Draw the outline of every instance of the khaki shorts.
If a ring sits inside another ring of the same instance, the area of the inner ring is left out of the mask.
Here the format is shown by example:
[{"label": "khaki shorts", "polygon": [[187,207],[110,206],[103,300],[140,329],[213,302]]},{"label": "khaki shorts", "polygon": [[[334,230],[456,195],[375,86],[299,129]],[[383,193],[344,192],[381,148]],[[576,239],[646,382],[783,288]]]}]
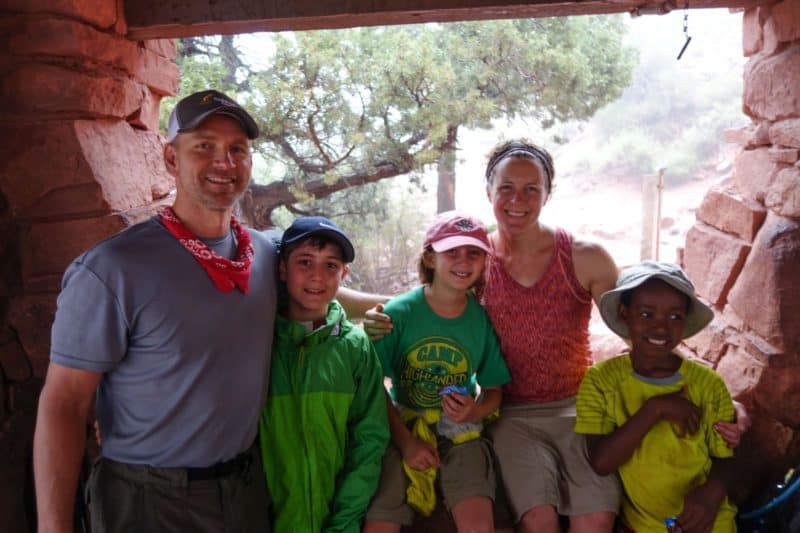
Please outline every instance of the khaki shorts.
[{"label": "khaki shorts", "polygon": [[[496,481],[496,476],[489,444],[483,437],[456,446],[446,439],[440,439],[438,449],[441,462],[441,466],[437,474],[437,495],[441,495],[448,510],[462,500],[473,497],[487,497],[494,500]],[[408,526],[412,525],[417,514],[406,502],[406,489],[409,483],[402,466],[402,457],[396,446],[390,443],[384,456],[379,486],[367,512],[366,519],[373,521],[383,521]]]},{"label": "khaki shorts", "polygon": [[621,486],[616,475],[598,476],[589,464],[585,436],[574,433],[575,417],[575,397],[544,404],[509,406],[501,408],[501,417],[486,429],[493,447],[508,509],[495,511],[500,516],[510,513],[512,523],[517,523],[528,510],[543,505],[553,506],[560,515],[575,516],[598,512],[618,512],[621,499]]}]

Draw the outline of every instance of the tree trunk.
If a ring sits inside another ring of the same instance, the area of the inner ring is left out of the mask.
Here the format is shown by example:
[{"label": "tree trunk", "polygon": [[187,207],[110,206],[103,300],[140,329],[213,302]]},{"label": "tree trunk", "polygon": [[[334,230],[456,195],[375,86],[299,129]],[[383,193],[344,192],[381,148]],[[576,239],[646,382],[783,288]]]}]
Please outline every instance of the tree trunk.
[{"label": "tree trunk", "polygon": [[437,213],[455,209],[455,179],[456,175],[455,170],[458,125],[449,125],[447,132],[447,140],[442,144],[440,157],[437,164],[438,181],[437,196]]}]

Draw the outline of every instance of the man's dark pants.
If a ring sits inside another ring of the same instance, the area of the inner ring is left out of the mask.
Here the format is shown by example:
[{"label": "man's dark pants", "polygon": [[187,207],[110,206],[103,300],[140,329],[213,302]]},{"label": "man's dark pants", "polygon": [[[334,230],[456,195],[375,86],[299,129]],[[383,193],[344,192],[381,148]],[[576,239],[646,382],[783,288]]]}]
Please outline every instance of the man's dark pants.
[{"label": "man's dark pants", "polygon": [[230,533],[270,533],[269,503],[259,450],[255,447],[233,460],[207,468],[197,469],[175,468],[161,468],[120,463],[101,457],[95,462],[87,485],[86,496],[92,533],[140,532],[155,533],[165,532]]}]

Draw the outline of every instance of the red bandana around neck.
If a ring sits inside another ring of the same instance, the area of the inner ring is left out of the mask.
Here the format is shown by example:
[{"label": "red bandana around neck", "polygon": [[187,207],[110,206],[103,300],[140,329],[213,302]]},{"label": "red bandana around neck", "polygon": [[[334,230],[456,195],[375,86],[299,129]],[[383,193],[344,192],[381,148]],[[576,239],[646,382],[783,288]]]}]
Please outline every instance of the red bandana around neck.
[{"label": "red bandana around neck", "polygon": [[159,213],[162,222],[167,229],[194,257],[206,271],[219,291],[230,292],[236,287],[245,295],[249,289],[249,278],[254,251],[249,234],[234,216],[231,216],[231,227],[237,242],[237,250],[235,259],[231,260],[223,257],[212,250],[179,220],[171,207],[167,206],[161,209]]}]

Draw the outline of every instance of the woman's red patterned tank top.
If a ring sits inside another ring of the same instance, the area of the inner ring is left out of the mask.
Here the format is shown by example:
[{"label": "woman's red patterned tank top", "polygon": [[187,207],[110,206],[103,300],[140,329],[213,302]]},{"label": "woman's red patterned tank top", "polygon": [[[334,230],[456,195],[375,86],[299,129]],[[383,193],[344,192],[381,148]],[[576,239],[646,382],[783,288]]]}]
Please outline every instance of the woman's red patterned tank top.
[{"label": "woman's red patterned tank top", "polygon": [[592,304],[591,292],[582,287],[575,274],[572,258],[572,236],[562,229],[556,229],[555,247],[547,269],[532,287],[524,287],[512,278],[497,259],[490,257],[481,299],[500,340],[501,348],[512,377],[512,381],[503,387],[504,403],[540,403],[554,401],[575,395],[586,370],[592,363],[590,351],[588,327]]}]

